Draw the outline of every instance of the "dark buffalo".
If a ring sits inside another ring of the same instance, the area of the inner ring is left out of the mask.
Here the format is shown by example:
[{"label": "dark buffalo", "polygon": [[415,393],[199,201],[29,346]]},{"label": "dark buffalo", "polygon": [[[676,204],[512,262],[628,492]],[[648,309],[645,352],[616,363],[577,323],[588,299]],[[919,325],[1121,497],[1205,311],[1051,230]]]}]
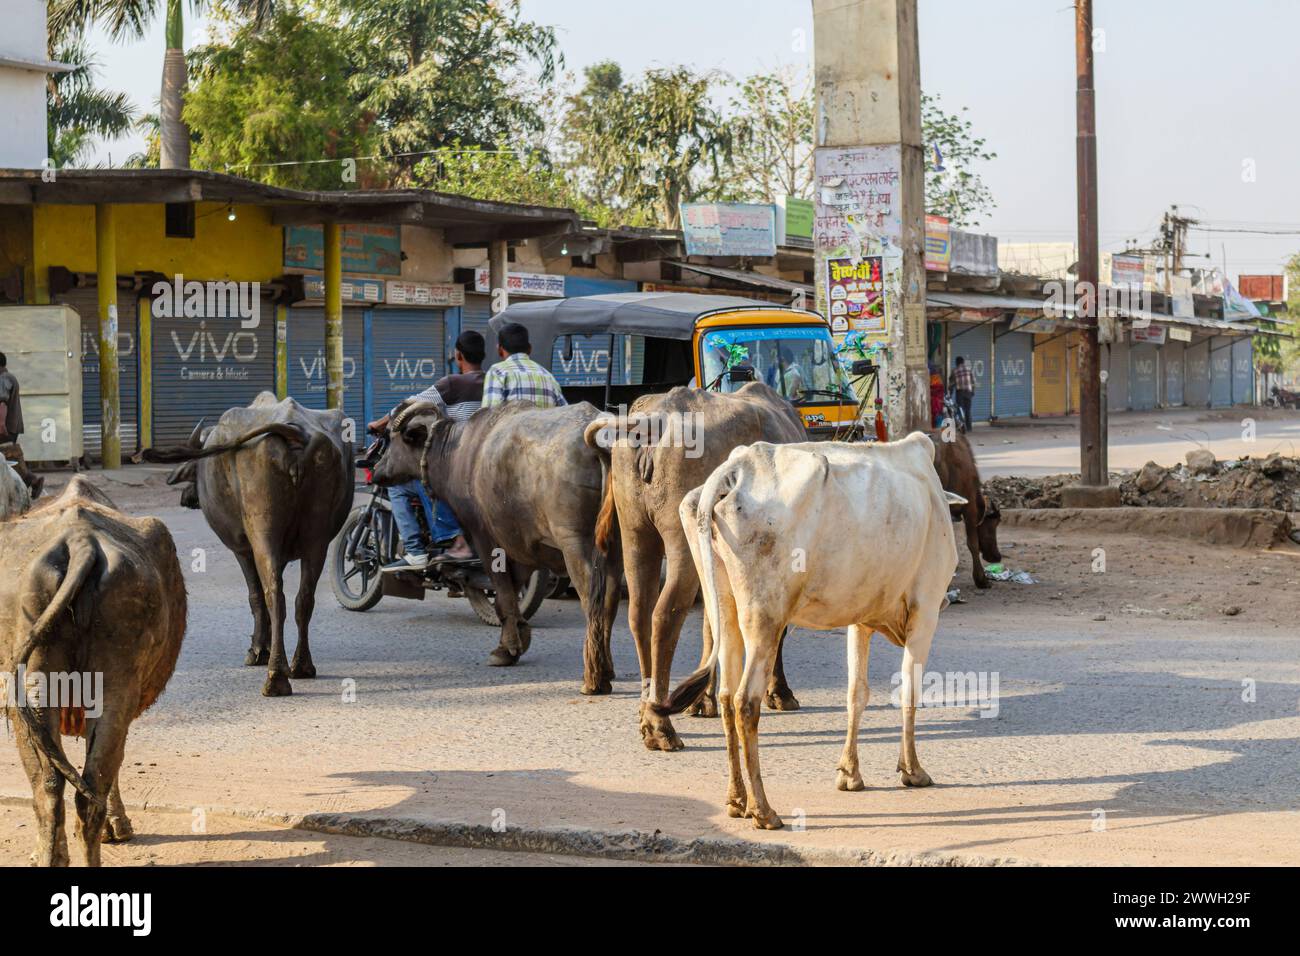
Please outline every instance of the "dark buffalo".
[{"label": "dark buffalo", "polygon": [[598,414],[590,403],[543,409],[522,401],[510,403],[478,411],[465,422],[452,422],[432,404],[414,404],[401,410],[390,425],[394,440],[374,471],[375,481],[386,485],[421,478],[435,497],[448,503],[491,579],[502,624],[500,643],[487,660],[493,666],[512,666],[529,647],[531,629],[519,612],[517,593],[537,567],[568,576],[578,593],[587,622],[582,693],[610,694],[613,676],[610,635],[621,592],[621,555],[613,550],[608,557],[594,549],[594,529],[602,498],[602,457],[583,442],[584,429]]},{"label": "dark buffalo", "polygon": [[[227,410],[214,427],[193,435],[187,447],[146,450],[141,456],[150,461],[185,462],[170,475],[168,483],[189,483],[182,493],[182,504],[201,509],[210,527],[238,559],[246,581],[255,626],[245,664],[269,666],[262,692],[266,697],[292,694],[290,678],[312,678],[317,674],[310,654],[308,633],[317,581],[324,567],[329,543],[347,519],[354,493],[352,442],[345,439],[342,410],[317,411],[305,408],[291,398],[280,401],[265,391],[248,407]],[[283,583],[284,568],[292,561],[300,562],[300,582],[296,602],[297,644],[291,666],[287,660],[283,635],[286,610]]]},{"label": "dark buffalo", "polygon": [[[69,864],[64,818],[65,780],[76,788],[75,803],[87,866],[99,866],[101,840],[124,841],[132,832],[117,783],[129,726],[160,697],[175,668],[186,626],[186,591],[173,540],[158,519],[127,517],[85,479],[77,475],[62,493],[24,516],[0,523],[0,662],[9,681],[23,668],[27,679],[43,674],[47,696],[35,702],[16,683],[12,690],[18,705],[10,709],[19,753],[30,780],[38,826],[35,864],[49,866]],[[85,737],[86,755],[83,771],[78,774],[62,750],[61,735]]]},{"label": "dark buffalo", "polygon": [[935,464],[943,489],[964,498],[967,504],[951,508],[954,519],[959,516],[964,520],[967,544],[971,555],[974,581],[979,589],[991,587],[980,556],[991,562],[1002,561],[996,535],[1001,515],[995,503],[987,499],[983,492],[973,452],[964,434],[954,431],[951,441],[939,433],[932,436],[935,446]]}]

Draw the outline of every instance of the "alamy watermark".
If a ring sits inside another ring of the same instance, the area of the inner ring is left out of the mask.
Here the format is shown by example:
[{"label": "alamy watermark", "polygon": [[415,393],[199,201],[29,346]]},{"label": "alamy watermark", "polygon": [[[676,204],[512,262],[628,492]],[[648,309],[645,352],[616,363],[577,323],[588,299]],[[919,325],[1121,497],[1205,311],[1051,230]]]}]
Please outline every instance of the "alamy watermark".
[{"label": "alamy watermark", "polygon": [[83,709],[87,718],[97,718],[103,714],[103,672],[32,671],[21,663],[15,673],[0,671],[0,698],[7,707],[13,708],[21,705],[33,708],[74,708]]},{"label": "alamy watermark", "polygon": [[698,458],[703,456],[703,429],[702,416],[696,412],[645,413],[631,413],[626,405],[621,405],[597,436],[598,445],[607,449],[617,446],[644,447],[679,447],[684,449],[686,458]]},{"label": "alamy watermark", "polygon": [[152,311],[155,317],[238,318],[243,329],[257,329],[261,320],[261,291],[259,282],[209,281],[186,280],[178,273],[171,282],[160,280],[152,286]]},{"label": "alamy watermark", "polygon": [[[921,708],[972,708],[978,710],[981,718],[997,718],[1000,708],[1000,672],[948,672],[926,671],[918,664],[913,670],[912,682],[915,688],[915,705]],[[905,674],[901,670],[891,677],[890,704],[896,708],[901,708],[903,704]]]}]

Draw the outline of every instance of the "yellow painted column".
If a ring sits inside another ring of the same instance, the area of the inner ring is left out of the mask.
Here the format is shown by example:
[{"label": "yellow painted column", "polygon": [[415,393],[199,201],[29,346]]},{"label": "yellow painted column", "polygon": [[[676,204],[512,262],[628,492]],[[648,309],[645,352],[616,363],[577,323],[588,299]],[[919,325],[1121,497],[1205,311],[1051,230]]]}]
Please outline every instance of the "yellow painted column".
[{"label": "yellow painted column", "polygon": [[275,381],[277,399],[282,400],[287,397],[287,380],[288,368],[287,345],[287,307],[281,304],[276,306],[275,312],[276,320],[275,358],[276,362]]},{"label": "yellow painted column", "polygon": [[327,409],[341,408],[343,404],[343,343],[341,286],[342,278],[341,262],[342,226],[337,223],[325,223],[323,231],[324,249],[325,351],[327,387]]},{"label": "yellow painted column", "polygon": [[150,298],[141,295],[138,305],[138,329],[137,352],[139,367],[138,379],[139,399],[139,447],[144,448],[152,447],[152,426],[153,422],[152,399],[152,306]]},{"label": "yellow painted column", "polygon": [[96,204],[95,212],[97,281],[98,285],[100,394],[102,430],[102,463],[104,470],[121,468],[117,293],[116,286],[116,258],[114,208],[109,204]]}]

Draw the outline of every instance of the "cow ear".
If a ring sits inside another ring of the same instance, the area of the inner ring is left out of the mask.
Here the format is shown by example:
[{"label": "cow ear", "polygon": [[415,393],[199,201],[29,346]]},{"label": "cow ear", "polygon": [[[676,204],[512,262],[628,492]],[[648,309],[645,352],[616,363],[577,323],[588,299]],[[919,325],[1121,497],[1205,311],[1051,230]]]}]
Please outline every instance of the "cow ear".
[{"label": "cow ear", "polygon": [[427,425],[423,423],[417,423],[413,422],[409,424],[399,433],[404,443],[413,447],[423,447],[428,436]]}]

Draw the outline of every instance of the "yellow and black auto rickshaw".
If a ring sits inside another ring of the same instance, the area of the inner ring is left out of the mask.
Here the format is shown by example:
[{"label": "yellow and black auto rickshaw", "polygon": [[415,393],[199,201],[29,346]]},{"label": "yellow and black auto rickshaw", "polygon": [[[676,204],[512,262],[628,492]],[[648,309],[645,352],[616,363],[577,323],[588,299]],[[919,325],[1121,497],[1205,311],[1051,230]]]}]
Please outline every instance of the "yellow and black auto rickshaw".
[{"label": "yellow and black auto rickshaw", "polygon": [[494,331],[506,322],[517,322],[529,329],[533,358],[555,374],[569,401],[586,401],[610,411],[632,403],[637,397],[685,385],[731,392],[749,381],[763,381],[789,399],[800,414],[811,438],[845,438],[860,435],[860,403],[838,358],[828,322],[817,313],[745,298],[702,294],[647,292],[626,293],[514,303],[490,321]]}]

